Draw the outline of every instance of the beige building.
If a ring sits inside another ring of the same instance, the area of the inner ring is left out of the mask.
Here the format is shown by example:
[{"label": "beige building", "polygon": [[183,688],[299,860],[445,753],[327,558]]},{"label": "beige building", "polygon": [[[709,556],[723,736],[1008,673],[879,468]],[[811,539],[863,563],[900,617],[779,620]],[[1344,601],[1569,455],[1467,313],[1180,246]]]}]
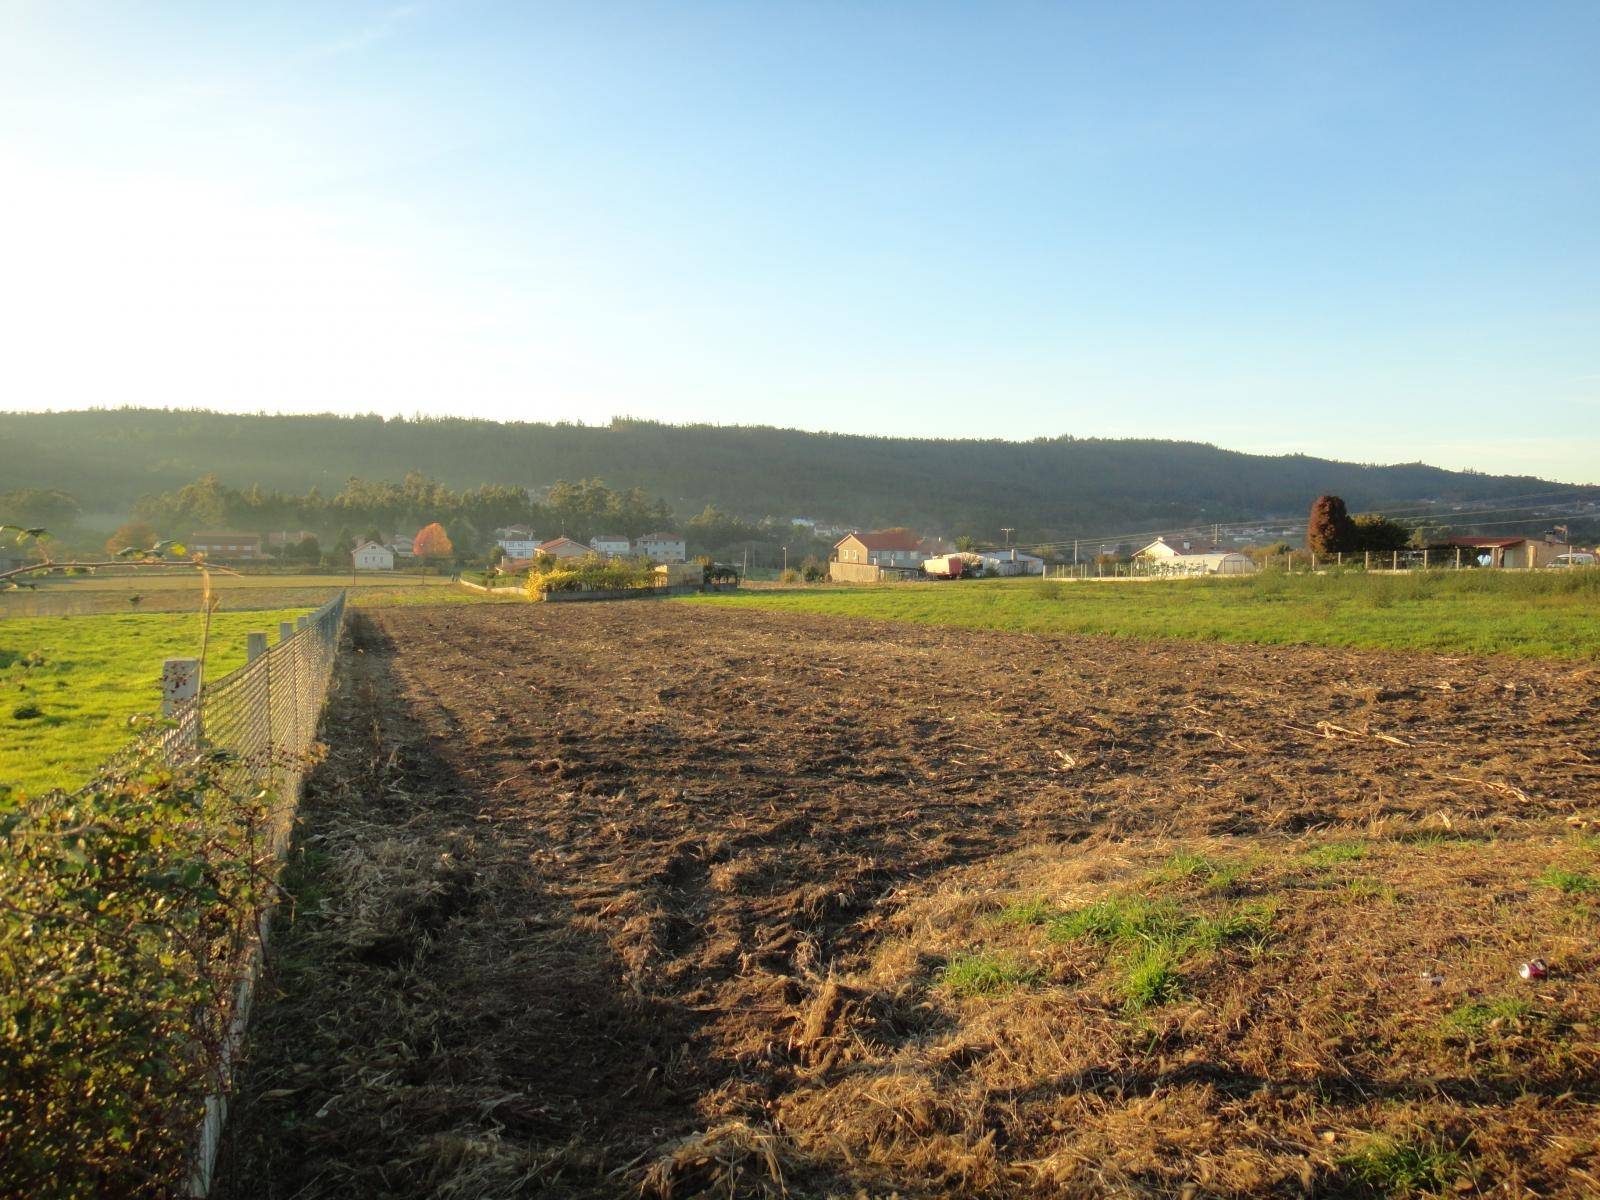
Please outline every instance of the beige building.
[{"label": "beige building", "polygon": [[872,532],[852,532],[840,540],[834,547],[834,559],[841,563],[868,564],[883,567],[919,567],[928,554],[924,552],[920,539],[908,530],[888,530]]},{"label": "beige building", "polygon": [[1511,537],[1484,537],[1463,536],[1451,538],[1446,544],[1474,554],[1481,565],[1500,568],[1540,568],[1548,565],[1571,548],[1566,544],[1543,539]]},{"label": "beige building", "polygon": [[557,559],[570,559],[586,557],[595,552],[576,540],[562,536],[539,544],[536,548],[536,553],[549,555]]}]

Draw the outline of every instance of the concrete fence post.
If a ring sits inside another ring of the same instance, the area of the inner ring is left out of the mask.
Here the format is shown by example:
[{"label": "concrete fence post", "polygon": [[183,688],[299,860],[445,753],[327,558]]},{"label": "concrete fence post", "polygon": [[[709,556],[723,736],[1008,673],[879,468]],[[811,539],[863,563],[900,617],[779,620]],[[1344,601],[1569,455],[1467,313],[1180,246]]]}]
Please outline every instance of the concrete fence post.
[{"label": "concrete fence post", "polygon": [[290,622],[285,621],[279,623],[279,633],[280,643],[287,641],[291,638],[294,632],[294,625]]},{"label": "concrete fence post", "polygon": [[252,631],[247,634],[247,661],[253,661],[265,653],[268,647],[267,633]]},{"label": "concrete fence post", "polygon": [[197,658],[170,658],[164,660],[161,678],[162,706],[162,717],[172,717],[181,705],[194,699],[198,693],[200,684],[200,664]]}]

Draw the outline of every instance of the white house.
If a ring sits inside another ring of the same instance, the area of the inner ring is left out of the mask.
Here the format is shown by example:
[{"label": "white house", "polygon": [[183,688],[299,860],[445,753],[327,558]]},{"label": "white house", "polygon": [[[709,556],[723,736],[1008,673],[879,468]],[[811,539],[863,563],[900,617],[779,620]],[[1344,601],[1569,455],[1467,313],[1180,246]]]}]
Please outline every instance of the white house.
[{"label": "white house", "polygon": [[371,541],[363,541],[352,550],[353,567],[359,570],[394,570],[395,554],[390,548]]},{"label": "white house", "polygon": [[1187,555],[1209,554],[1217,551],[1217,547],[1196,539],[1174,538],[1170,544],[1164,536],[1158,538],[1133,554],[1134,559],[1157,561]]},{"label": "white house", "polygon": [[495,544],[504,550],[506,557],[517,559],[531,558],[537,551],[541,543],[538,538],[530,536],[509,536],[497,537]]},{"label": "white house", "polygon": [[632,552],[632,544],[627,536],[617,535],[600,535],[591,539],[590,545],[596,553],[609,557],[626,557]]},{"label": "white house", "polygon": [[985,574],[1004,576],[1027,575],[1044,575],[1044,560],[1038,556],[1025,553],[1013,548],[979,551],[979,556],[982,560]]},{"label": "white house", "polygon": [[686,562],[686,543],[680,535],[666,532],[660,532],[645,535],[634,541],[633,552],[657,563]]}]

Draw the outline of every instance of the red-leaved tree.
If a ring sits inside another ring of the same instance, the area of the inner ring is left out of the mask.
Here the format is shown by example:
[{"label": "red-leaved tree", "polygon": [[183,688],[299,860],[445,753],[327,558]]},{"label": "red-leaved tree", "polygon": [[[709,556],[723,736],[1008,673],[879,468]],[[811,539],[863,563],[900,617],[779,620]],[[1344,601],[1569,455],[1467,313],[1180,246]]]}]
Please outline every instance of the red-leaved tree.
[{"label": "red-leaved tree", "polygon": [[1307,534],[1307,548],[1315,554],[1328,555],[1357,550],[1356,528],[1341,497],[1323,494],[1313,504],[1308,521]]},{"label": "red-leaved tree", "polygon": [[454,548],[442,525],[435,521],[422,528],[417,534],[413,543],[413,552],[419,559],[444,559],[453,556]]}]

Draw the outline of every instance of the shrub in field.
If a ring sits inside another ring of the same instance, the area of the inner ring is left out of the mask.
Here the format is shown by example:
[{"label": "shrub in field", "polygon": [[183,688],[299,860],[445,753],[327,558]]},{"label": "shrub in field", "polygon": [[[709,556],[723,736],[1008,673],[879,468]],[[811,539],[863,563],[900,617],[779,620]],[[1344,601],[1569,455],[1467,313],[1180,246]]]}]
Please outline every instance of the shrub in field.
[{"label": "shrub in field", "polygon": [[119,773],[73,796],[57,792],[10,802],[0,815],[0,1194],[67,1198],[166,1195],[182,1191],[206,1092],[211,1089],[244,948],[253,931],[266,885],[262,824],[267,814],[265,794],[231,799],[218,784],[219,762],[209,760],[178,772]]},{"label": "shrub in field", "polygon": [[530,595],[537,596],[550,592],[581,591],[607,589],[641,588],[654,585],[654,574],[650,566],[621,560],[610,560],[590,556],[575,560],[554,560],[542,571],[537,560],[529,574],[527,586]]}]

